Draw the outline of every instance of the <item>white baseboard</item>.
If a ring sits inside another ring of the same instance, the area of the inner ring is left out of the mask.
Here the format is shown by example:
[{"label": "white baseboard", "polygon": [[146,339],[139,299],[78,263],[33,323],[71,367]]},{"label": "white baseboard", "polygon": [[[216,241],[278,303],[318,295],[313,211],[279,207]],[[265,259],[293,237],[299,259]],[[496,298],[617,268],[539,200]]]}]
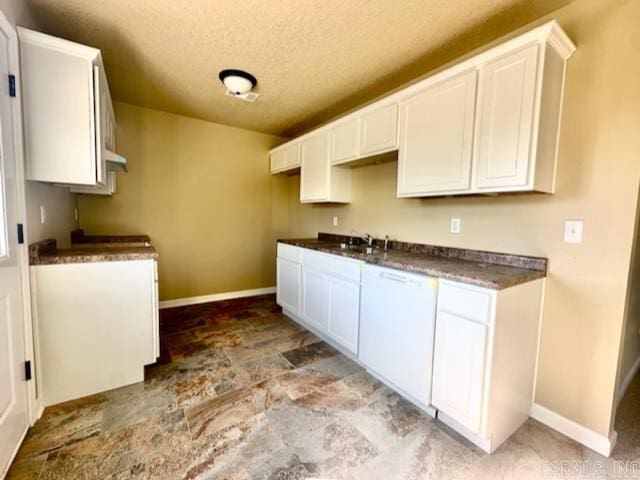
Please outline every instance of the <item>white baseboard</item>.
[{"label": "white baseboard", "polygon": [[627,375],[624,379],[617,393],[616,400],[616,407],[619,405],[635,376],[640,368],[640,357],[638,357],[633,366]]},{"label": "white baseboard", "polygon": [[604,436],[593,431],[569,419],[538,404],[534,403],[531,408],[531,417],[556,430],[570,438],[607,457],[609,457],[615,445],[617,438],[617,432],[613,429],[608,437]]},{"label": "white baseboard", "polygon": [[230,292],[226,292],[214,294],[191,297],[161,301],[160,300],[159,305],[160,309],[198,304],[240,298],[276,293],[276,287],[266,287],[268,288],[263,288]]}]

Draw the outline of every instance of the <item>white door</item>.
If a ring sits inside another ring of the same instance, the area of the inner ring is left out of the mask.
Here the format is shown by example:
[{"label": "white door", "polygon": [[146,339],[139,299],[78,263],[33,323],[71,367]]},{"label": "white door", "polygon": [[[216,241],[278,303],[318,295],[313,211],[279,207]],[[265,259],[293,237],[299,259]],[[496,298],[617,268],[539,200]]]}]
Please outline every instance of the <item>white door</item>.
[{"label": "white door", "polygon": [[284,259],[278,257],[277,262],[277,302],[281,307],[297,316],[300,315],[300,302],[301,280],[301,264]]},{"label": "white door", "polygon": [[335,126],[329,130],[329,159],[332,164],[339,163],[354,159],[358,156],[360,122],[358,118],[353,118]]},{"label": "white door", "polygon": [[396,149],[397,145],[398,117],[398,106],[395,102],[365,113],[361,117],[360,156],[379,153]]},{"label": "white door", "polygon": [[358,334],[359,318],[360,288],[360,284],[345,281],[335,278],[330,278],[329,312],[327,330],[327,334],[337,342],[345,347],[354,354],[358,354]]},{"label": "white door", "polygon": [[423,91],[403,101],[400,108],[400,130],[398,180],[398,196],[406,196],[450,193],[466,191],[470,188],[471,163],[476,92],[476,70],[457,76],[437,85],[429,86]]},{"label": "white door", "polygon": [[476,183],[477,188],[492,188],[525,186],[528,180],[533,119],[536,89],[538,46],[533,45],[522,50],[492,62],[483,67],[480,72],[479,91],[479,110],[477,132],[476,164],[477,168]]},{"label": "white door", "polygon": [[444,413],[475,433],[480,433],[480,425],[484,379],[487,326],[475,322],[458,316],[439,311],[437,316],[435,340],[433,382],[432,399],[433,405]]},{"label": "white door", "polygon": [[[10,98],[8,80],[10,55],[13,73],[17,74],[17,41],[15,33],[2,14],[0,14],[0,125],[1,133],[0,156],[0,478],[3,476],[29,425],[27,382],[25,376],[25,335],[23,318],[22,277],[20,258],[23,252],[19,250],[16,233],[16,225],[22,216],[17,215],[23,204],[17,195],[23,195],[21,171],[17,171],[16,148],[16,123],[14,123],[14,109],[19,109],[18,98]],[[20,79],[16,78],[16,89]]]},{"label": "white door", "polygon": [[301,315],[302,319],[312,327],[321,332],[326,332],[327,328],[329,313],[329,301],[330,289],[329,280],[326,275],[314,270],[303,268],[302,273],[302,310]]},{"label": "white door", "polygon": [[322,132],[304,140],[301,144],[301,173],[300,198],[302,202],[327,199],[329,195],[329,169],[327,139],[327,134]]}]

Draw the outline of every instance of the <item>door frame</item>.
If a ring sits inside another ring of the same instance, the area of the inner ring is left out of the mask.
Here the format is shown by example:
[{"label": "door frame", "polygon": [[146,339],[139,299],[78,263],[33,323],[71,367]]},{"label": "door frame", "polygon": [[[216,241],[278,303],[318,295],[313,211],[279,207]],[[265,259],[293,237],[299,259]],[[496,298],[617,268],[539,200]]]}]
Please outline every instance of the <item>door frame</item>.
[{"label": "door frame", "polygon": [[[8,37],[8,64],[9,70],[15,77],[15,83],[16,95],[12,104],[14,151],[16,166],[16,220],[23,225],[23,236],[25,240],[23,244],[18,244],[17,258],[21,279],[23,329],[24,333],[25,361],[30,361],[32,366],[32,380],[27,382],[27,407],[29,422],[31,426],[42,413],[43,408],[36,395],[36,370],[33,327],[31,311],[30,280],[29,275],[28,244],[28,233],[26,209],[26,190],[24,156],[20,61],[19,50],[19,41],[16,29],[7,19],[4,12],[0,11],[0,30]],[[10,234],[17,234],[12,229],[18,226],[7,225]]]}]

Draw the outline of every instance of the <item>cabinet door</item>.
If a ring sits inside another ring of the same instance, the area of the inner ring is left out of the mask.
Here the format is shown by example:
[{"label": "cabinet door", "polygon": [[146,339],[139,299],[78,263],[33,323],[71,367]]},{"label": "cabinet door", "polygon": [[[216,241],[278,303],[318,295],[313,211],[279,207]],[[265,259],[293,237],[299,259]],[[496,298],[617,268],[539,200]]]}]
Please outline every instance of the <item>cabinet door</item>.
[{"label": "cabinet door", "polygon": [[331,163],[338,163],[357,158],[359,147],[359,135],[360,124],[358,118],[354,118],[337,125],[329,130],[329,159]]},{"label": "cabinet door", "polygon": [[300,166],[300,144],[296,143],[271,154],[270,158],[271,162],[270,169],[272,173],[276,173],[295,168]]},{"label": "cabinet door", "polygon": [[327,137],[326,133],[320,133],[304,140],[301,144],[301,175],[300,196],[301,202],[321,200],[327,199],[329,195],[329,167],[327,151]]},{"label": "cabinet door", "polygon": [[398,181],[398,196],[405,196],[438,193],[450,193],[468,190],[470,186],[471,163],[476,92],[476,70],[457,76],[437,85],[429,86],[423,91],[403,101],[400,107],[400,133]]},{"label": "cabinet door", "polygon": [[358,338],[359,316],[360,290],[360,284],[343,281],[336,278],[330,278],[330,296],[329,313],[327,329],[327,333],[331,338],[345,347],[354,354],[358,354]]},{"label": "cabinet door", "polygon": [[278,257],[277,262],[277,303],[284,309],[296,315],[300,315],[301,279],[301,264],[284,259]]},{"label": "cabinet door", "polygon": [[303,268],[302,273],[302,307],[301,316],[304,321],[321,332],[326,332],[327,328],[329,313],[329,304],[330,288],[328,276],[314,270]]},{"label": "cabinet door", "polygon": [[22,103],[24,115],[26,169],[26,179],[31,180],[65,184],[96,185],[94,94],[93,81],[93,64],[85,58],[67,53],[45,45],[41,42],[25,39],[22,31],[20,49],[22,76]]},{"label": "cabinet door", "polygon": [[476,181],[477,188],[492,188],[525,186],[528,181],[531,157],[530,153],[532,134],[538,58],[538,45],[533,45],[522,50],[492,62],[481,68],[479,86],[479,111],[477,133],[477,146],[475,162],[477,170]]},{"label": "cabinet door", "polygon": [[287,154],[286,150],[279,150],[279,151],[272,153],[270,157],[270,161],[271,163],[270,168],[271,172],[278,172],[285,169],[287,162]]},{"label": "cabinet door", "polygon": [[439,311],[437,316],[436,325],[432,400],[434,406],[453,419],[475,433],[480,433],[484,376],[487,326],[445,312]]},{"label": "cabinet door", "polygon": [[393,150],[397,148],[398,112],[398,105],[393,103],[365,113],[361,117],[361,128],[360,151],[360,156]]}]

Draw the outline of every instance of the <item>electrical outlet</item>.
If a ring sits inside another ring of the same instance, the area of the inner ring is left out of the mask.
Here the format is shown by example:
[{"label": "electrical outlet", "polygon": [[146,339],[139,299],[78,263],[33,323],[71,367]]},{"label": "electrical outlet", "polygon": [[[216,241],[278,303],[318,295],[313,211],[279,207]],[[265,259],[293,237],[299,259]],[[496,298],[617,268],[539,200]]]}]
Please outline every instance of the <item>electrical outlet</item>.
[{"label": "electrical outlet", "polygon": [[453,233],[460,233],[461,227],[461,222],[460,218],[451,218],[450,227],[450,232]]},{"label": "electrical outlet", "polygon": [[583,235],[583,220],[566,220],[564,224],[564,242],[574,244],[581,244]]},{"label": "electrical outlet", "polygon": [[44,205],[41,205],[40,208],[40,216],[41,224],[45,224],[46,220],[46,211]]},{"label": "electrical outlet", "polygon": [[337,216],[333,216],[332,223],[334,227],[337,227],[338,225],[338,218]]}]

